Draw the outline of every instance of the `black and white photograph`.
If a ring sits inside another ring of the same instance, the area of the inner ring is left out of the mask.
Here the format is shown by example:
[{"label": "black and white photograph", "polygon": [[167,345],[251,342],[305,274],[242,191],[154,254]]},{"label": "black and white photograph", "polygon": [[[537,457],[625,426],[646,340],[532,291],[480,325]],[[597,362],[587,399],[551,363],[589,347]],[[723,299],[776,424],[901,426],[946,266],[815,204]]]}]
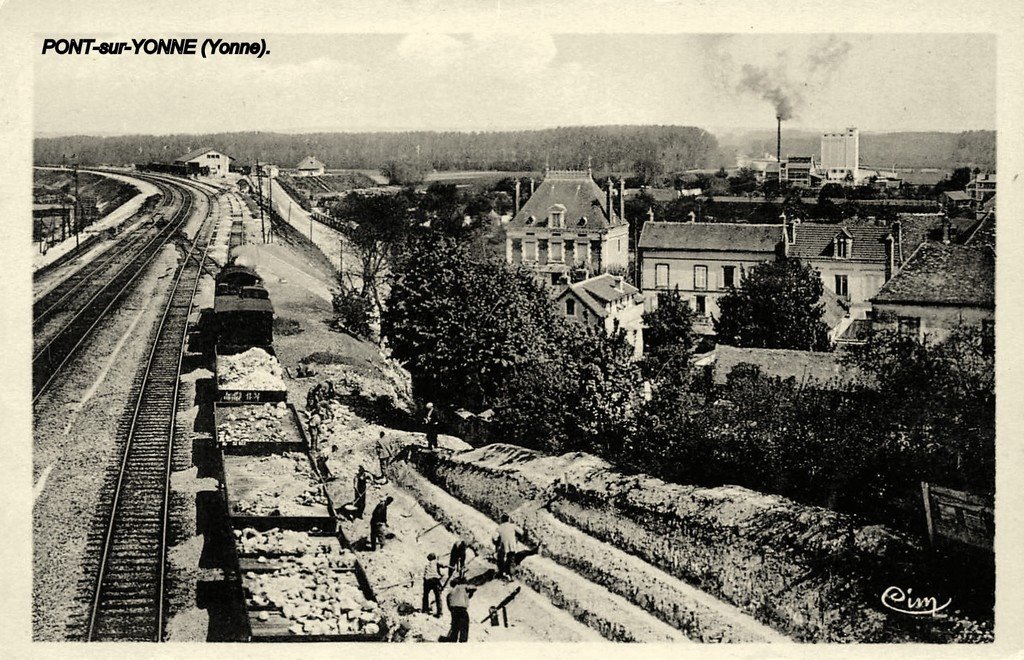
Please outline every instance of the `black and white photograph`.
[{"label": "black and white photograph", "polygon": [[[27,424],[15,446],[26,475],[17,492],[26,536],[15,557],[24,589],[25,652],[45,655],[46,643],[137,642],[113,653],[216,653],[203,643],[291,643],[285,653],[347,653],[332,643],[582,643],[601,656],[615,643],[669,644],[672,656],[715,645],[773,645],[746,657],[785,657],[806,645],[900,644],[886,655],[952,643],[1005,658],[1020,650],[1018,571],[1020,527],[1017,344],[1010,308],[1021,236],[1018,176],[1020,76],[1019,9],[937,3],[858,29],[853,6],[800,23],[799,2],[751,8],[739,3],[571,3],[234,4],[76,3],[64,19],[16,1],[0,61],[16,50],[21,64],[9,79],[12,100],[3,138],[15,155],[3,188],[21,205],[4,206],[11,268],[4,284],[26,377],[5,383],[3,405]],[[898,13],[900,3],[866,3],[863,12]]]}]

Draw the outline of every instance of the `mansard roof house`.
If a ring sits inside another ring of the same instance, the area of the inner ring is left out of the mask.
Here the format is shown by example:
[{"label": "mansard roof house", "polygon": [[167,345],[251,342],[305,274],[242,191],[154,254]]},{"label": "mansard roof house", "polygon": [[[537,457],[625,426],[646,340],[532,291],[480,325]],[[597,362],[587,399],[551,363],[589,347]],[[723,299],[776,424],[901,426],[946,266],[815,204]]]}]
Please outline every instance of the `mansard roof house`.
[{"label": "mansard roof house", "polygon": [[591,275],[615,268],[625,268],[628,264],[628,223],[624,218],[623,186],[620,182],[618,210],[614,203],[614,191],[609,179],[606,190],[602,190],[594,181],[590,171],[550,170],[526,202],[519,208],[520,189],[516,183],[516,213],[506,229],[506,258],[509,263],[533,268],[552,284],[567,280],[570,271],[580,269]]}]

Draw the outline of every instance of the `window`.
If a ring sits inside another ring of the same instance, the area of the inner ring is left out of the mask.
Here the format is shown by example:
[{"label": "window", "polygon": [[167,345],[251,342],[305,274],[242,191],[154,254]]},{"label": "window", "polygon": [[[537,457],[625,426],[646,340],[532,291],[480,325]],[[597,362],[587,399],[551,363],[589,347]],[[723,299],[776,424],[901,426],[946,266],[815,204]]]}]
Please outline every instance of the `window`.
[{"label": "window", "polygon": [[703,317],[707,315],[706,304],[706,296],[702,295],[697,295],[699,296],[695,296],[695,310],[698,316]]},{"label": "window", "polygon": [[839,258],[844,259],[848,258],[849,254],[849,242],[847,238],[841,237],[836,239],[836,257]]},{"label": "window", "polygon": [[563,260],[562,247],[562,243],[559,241],[553,241],[549,243],[550,257],[551,262],[560,262]]},{"label": "window", "polygon": [[694,289],[707,290],[707,267],[705,266],[699,265],[694,267]]},{"label": "window", "polygon": [[551,225],[555,227],[564,227],[564,212],[560,211],[553,211],[551,214]]},{"label": "window", "polygon": [[669,264],[656,264],[655,283],[655,288],[667,288],[669,283]]},{"label": "window", "polygon": [[570,316],[574,316],[576,312],[575,309],[575,300],[571,299],[567,299],[565,302],[566,315]]},{"label": "window", "polygon": [[727,288],[733,288],[735,285],[735,266],[723,266],[723,286]]},{"label": "window", "polygon": [[919,338],[920,334],[920,317],[901,317],[898,318],[898,330],[899,334],[916,338]]},{"label": "window", "polygon": [[849,297],[848,282],[848,275],[841,275],[837,274],[835,277],[835,294],[841,298],[848,299]]}]

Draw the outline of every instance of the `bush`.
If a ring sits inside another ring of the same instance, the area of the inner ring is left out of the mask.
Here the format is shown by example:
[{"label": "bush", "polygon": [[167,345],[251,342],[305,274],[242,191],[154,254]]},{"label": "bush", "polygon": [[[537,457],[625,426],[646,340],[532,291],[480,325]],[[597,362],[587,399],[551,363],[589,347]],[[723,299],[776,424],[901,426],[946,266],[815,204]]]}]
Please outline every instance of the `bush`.
[{"label": "bush", "polygon": [[356,291],[350,289],[346,289],[335,295],[332,302],[335,314],[335,318],[333,322],[334,327],[348,332],[357,338],[371,340],[374,334],[372,326],[374,305],[371,300],[366,296]]}]

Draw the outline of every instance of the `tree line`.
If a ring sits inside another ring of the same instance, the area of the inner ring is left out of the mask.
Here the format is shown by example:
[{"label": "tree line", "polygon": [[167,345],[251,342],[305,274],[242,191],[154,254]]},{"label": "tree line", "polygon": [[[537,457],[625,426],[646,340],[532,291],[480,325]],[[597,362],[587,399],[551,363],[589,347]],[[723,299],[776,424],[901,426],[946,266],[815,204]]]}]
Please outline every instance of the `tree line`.
[{"label": "tree line", "polygon": [[710,166],[719,157],[717,140],[712,134],[700,128],[684,126],[581,126],[534,130],[482,132],[444,132],[424,131],[400,132],[287,134],[267,132],[244,132],[189,135],[76,136],[35,138],[35,163],[50,164],[75,161],[87,165],[171,161],[195,148],[210,147],[234,157],[240,165],[258,160],[292,168],[306,155],[314,155],[330,168],[374,169],[397,168],[411,164],[415,169],[438,170],[542,170],[546,165],[556,169],[593,167],[596,171],[635,170],[640,165],[662,171],[673,171]]}]

